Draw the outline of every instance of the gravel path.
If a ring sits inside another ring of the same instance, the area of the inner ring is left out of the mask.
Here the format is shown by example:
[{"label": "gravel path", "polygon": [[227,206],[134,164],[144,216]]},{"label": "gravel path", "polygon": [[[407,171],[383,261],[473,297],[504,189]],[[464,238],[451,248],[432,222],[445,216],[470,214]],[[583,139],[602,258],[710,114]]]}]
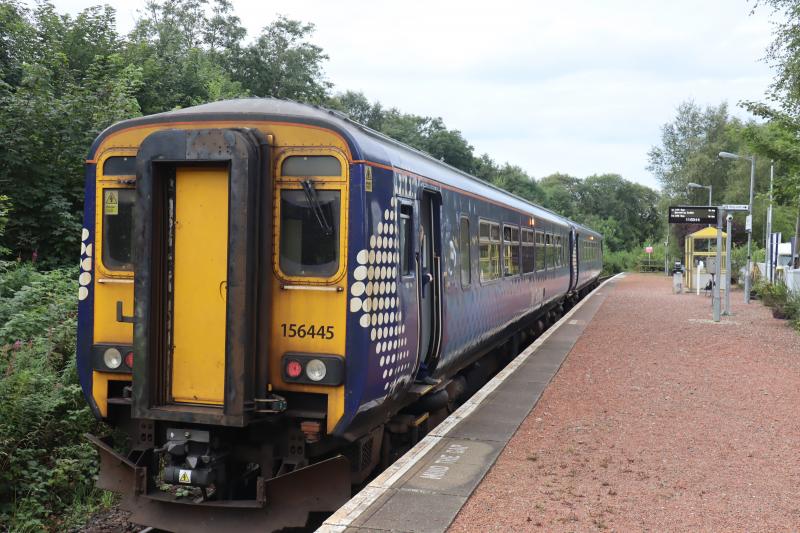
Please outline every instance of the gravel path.
[{"label": "gravel path", "polygon": [[800,522],[800,336],[756,300],[745,307],[741,292],[731,293],[734,317],[723,317],[722,324],[712,324],[709,297],[671,294],[671,279],[660,275],[630,274],[608,290],[608,296],[540,400],[453,523],[449,531],[799,531]]}]

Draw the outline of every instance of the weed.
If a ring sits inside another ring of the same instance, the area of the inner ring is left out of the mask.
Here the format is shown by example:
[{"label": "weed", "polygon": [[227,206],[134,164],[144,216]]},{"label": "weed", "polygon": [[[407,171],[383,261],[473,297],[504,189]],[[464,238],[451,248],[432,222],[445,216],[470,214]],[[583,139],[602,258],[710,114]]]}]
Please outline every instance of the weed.
[{"label": "weed", "polygon": [[97,430],[97,423],[89,412],[78,383],[75,365],[75,338],[77,307],[77,283],[74,268],[40,273],[28,264],[0,264],[0,521],[14,531],[60,530],[73,528],[100,506],[105,497],[103,492],[94,488],[97,465],[95,450],[81,437],[84,432]]}]

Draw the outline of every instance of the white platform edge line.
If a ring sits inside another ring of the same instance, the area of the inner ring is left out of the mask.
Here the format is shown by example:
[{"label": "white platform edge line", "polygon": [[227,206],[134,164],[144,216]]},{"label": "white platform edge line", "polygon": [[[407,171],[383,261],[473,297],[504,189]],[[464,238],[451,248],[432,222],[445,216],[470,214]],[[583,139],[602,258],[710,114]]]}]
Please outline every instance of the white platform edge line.
[{"label": "white platform edge line", "polygon": [[350,525],[380,497],[389,490],[393,484],[409,470],[448,433],[485,401],[487,397],[533,354],[556,331],[568,322],[570,318],[604,286],[612,280],[624,278],[625,272],[615,275],[604,281],[531,344],[469,399],[400,458],[371,482],[333,514],[317,529],[317,533],[340,533]]}]

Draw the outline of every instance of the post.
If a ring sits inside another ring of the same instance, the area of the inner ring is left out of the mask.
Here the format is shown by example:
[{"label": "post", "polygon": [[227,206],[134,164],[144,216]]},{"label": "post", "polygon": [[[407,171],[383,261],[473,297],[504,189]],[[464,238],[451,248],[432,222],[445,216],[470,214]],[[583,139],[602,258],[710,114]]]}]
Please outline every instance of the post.
[{"label": "post", "polygon": [[713,318],[714,322],[720,322],[720,291],[719,287],[721,279],[721,259],[722,237],[722,210],[718,210],[717,219],[717,234],[716,257],[716,273],[713,285]]},{"label": "post", "polygon": [[699,263],[694,264],[696,271],[696,293],[699,297],[700,293],[700,280],[701,268],[699,267]]},{"label": "post", "polygon": [[732,216],[726,215],[727,224],[726,251],[726,264],[725,285],[724,310],[723,315],[727,316],[731,316],[730,300],[731,278],[731,257],[732,249],[731,245],[732,227]]},{"label": "post", "polygon": [[765,248],[767,256],[765,260],[765,265],[767,273],[767,277],[770,282],[774,282],[774,274],[773,253],[771,249],[772,237],[771,239],[772,227],[773,193],[774,163],[772,160],[770,168],[770,179],[769,202],[766,225],[766,239]]},{"label": "post", "polygon": [[749,212],[748,216],[750,221],[749,227],[747,229],[748,238],[747,251],[747,264],[745,276],[745,291],[744,300],[746,304],[750,303],[751,278],[752,264],[752,226],[753,204],[754,185],[755,173],[755,168],[756,160],[754,154],[751,158],[751,177],[750,184],[749,207]]}]

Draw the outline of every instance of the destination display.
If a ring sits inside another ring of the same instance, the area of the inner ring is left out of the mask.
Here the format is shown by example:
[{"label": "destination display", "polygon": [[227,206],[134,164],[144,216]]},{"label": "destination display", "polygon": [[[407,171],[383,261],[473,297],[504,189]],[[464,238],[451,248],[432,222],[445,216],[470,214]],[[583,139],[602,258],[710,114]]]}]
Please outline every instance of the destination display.
[{"label": "destination display", "polygon": [[711,224],[716,224],[717,220],[717,207],[703,206],[669,206],[669,223],[688,223]]}]

